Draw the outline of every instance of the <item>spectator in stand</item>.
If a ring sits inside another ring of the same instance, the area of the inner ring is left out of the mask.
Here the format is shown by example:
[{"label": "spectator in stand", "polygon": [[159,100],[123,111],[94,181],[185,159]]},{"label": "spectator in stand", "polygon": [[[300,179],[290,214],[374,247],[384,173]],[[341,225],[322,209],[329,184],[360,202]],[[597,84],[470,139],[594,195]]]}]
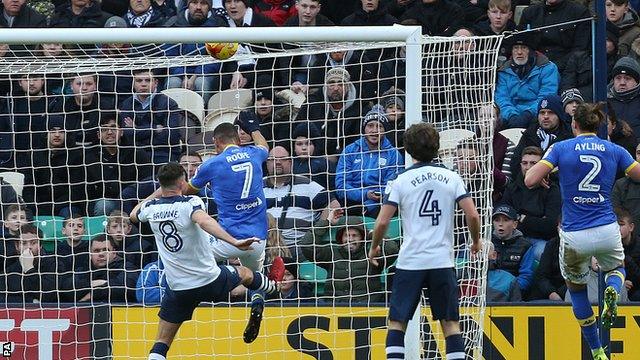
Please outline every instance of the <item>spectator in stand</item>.
[{"label": "spectator in stand", "polygon": [[11,170],[16,167],[15,158],[15,152],[14,137],[15,137],[13,120],[9,113],[6,113],[4,108],[5,104],[1,99],[0,101],[0,171],[3,171],[4,169]]},{"label": "spectator in stand", "polygon": [[[380,275],[386,267],[394,263],[398,255],[399,245],[393,240],[384,240],[380,249],[378,266],[372,265],[367,259],[367,250],[372,238],[364,227],[361,217],[342,217],[342,209],[331,212],[327,220],[322,220],[316,223],[312,231],[303,237],[299,243],[304,255],[319,266],[327,270],[328,274],[324,297],[327,301],[345,304],[383,302],[385,297],[380,279]],[[335,242],[330,242],[326,235],[330,225],[337,227]]]},{"label": "spectator in stand", "polygon": [[[220,71],[222,66],[220,62],[213,62],[205,65],[174,67],[169,69],[169,76],[166,87],[169,88],[185,88],[199,93],[203,98],[206,105],[213,94],[221,89],[222,81]],[[211,10],[212,5],[211,0],[189,0],[187,4],[187,10],[181,13],[177,16],[176,27],[226,27],[227,23],[225,19],[214,14]],[[196,44],[177,44],[165,45],[165,54],[168,56],[184,56],[207,55],[204,42]]]},{"label": "spectator in stand", "polygon": [[301,283],[298,277],[298,266],[295,260],[289,257],[283,258],[285,265],[285,270],[283,279],[280,283],[280,288],[278,292],[267,297],[267,300],[276,301],[283,305],[292,305],[297,303],[314,302],[314,296],[313,291],[307,282]]},{"label": "spectator in stand", "polygon": [[[486,14],[487,18],[482,18],[476,23],[474,28],[479,36],[499,35],[506,31],[510,32],[515,30],[516,26],[515,22],[512,19],[513,16],[511,0],[490,0],[488,3],[488,9]],[[512,42],[512,38],[504,38],[504,39],[499,50],[498,66],[500,66],[511,57]]]},{"label": "spectator in stand", "polygon": [[414,6],[417,0],[390,0],[387,5],[387,12],[392,16],[398,19],[410,8]]},{"label": "spectator in stand", "polygon": [[518,220],[518,229],[531,241],[535,257],[538,261],[544,250],[547,241],[557,236],[557,219],[561,211],[561,200],[559,186],[554,182],[550,182],[545,186],[541,185],[531,189],[524,185],[524,178],[527,171],[542,159],[543,153],[539,147],[531,146],[524,148],[521,154],[520,170],[513,182],[509,183],[503,195],[502,202],[514,208],[519,215]]},{"label": "spectator in stand", "polygon": [[76,137],[76,143],[85,147],[99,144],[99,136],[98,127],[101,112],[112,111],[116,108],[112,98],[99,96],[97,89],[97,74],[78,74],[72,80],[70,86],[73,93],[68,96],[56,98],[50,105],[49,112],[59,114],[65,117],[65,125],[68,130],[73,130]]},{"label": "spectator in stand", "polygon": [[268,233],[266,241],[267,241],[265,248],[265,259],[264,264],[272,264],[274,259],[277,257],[287,258],[285,257],[291,258],[292,256],[290,249],[288,248],[283,239],[281,232],[278,228],[277,221],[271,214],[267,213],[268,221]]},{"label": "spectator in stand", "polygon": [[529,300],[540,300],[563,301],[567,292],[566,282],[561,274],[559,260],[559,253],[560,241],[559,236],[547,241],[543,254],[540,259],[539,264],[536,270],[533,285],[530,293],[528,297]]},{"label": "spectator in stand", "polygon": [[[608,111],[607,112],[607,123],[608,137],[610,141],[623,147],[633,156],[635,156],[638,139],[629,124],[622,120],[618,120],[616,115],[610,104],[607,104]],[[624,172],[619,172],[619,178],[625,176]]]},{"label": "spectator in stand", "polygon": [[635,228],[635,224],[632,216],[630,212],[623,208],[614,208],[616,214],[621,236],[625,257],[624,261],[626,273],[626,278],[624,283],[629,295],[629,300],[634,301],[640,301],[640,270],[640,241],[638,238],[638,234],[634,232]]},{"label": "spectator in stand", "polygon": [[335,184],[335,163],[330,163],[324,155],[318,155],[320,132],[312,123],[300,123],[295,127],[292,137],[293,141],[291,146],[294,155],[293,159],[292,170],[294,174],[306,176],[319,184],[327,190],[334,190]]},{"label": "spectator in stand", "polygon": [[100,2],[95,0],[70,0],[67,4],[57,7],[54,16],[51,21],[51,27],[88,28],[102,28],[107,20],[111,15],[102,11]]},{"label": "spectator in stand", "polygon": [[361,6],[341,21],[340,25],[345,26],[388,26],[397,23],[397,19],[388,13],[386,7],[380,4],[380,0],[361,0]]},{"label": "spectator in stand", "polygon": [[640,36],[640,19],[637,13],[629,5],[629,0],[605,0],[607,21],[614,25],[619,31],[618,50],[618,54],[620,57],[629,56],[632,42]]},{"label": "spectator in stand", "polygon": [[513,36],[512,59],[503,64],[498,72],[498,79],[496,87],[495,100],[500,108],[503,129],[518,127],[525,128],[534,122],[537,107],[545,96],[557,94],[560,80],[558,69],[545,55],[537,54],[529,41],[529,35],[525,33]]},{"label": "spectator in stand", "polygon": [[167,284],[163,269],[160,260],[147,264],[141,271],[136,284],[136,301],[145,305],[159,305],[164,295]]},{"label": "spectator in stand", "polygon": [[585,101],[579,89],[571,88],[563,91],[561,95],[561,99],[564,111],[567,115],[573,118],[575,112],[578,105],[584,103]]},{"label": "spectator in stand", "polygon": [[392,88],[383,94],[380,104],[384,109],[385,114],[389,122],[389,130],[386,134],[387,139],[404,155],[404,147],[403,138],[405,127],[405,102],[404,104],[405,94],[403,90]]},{"label": "spectator in stand", "polygon": [[[0,27],[13,28],[39,28],[47,26],[47,18],[34,10],[26,4],[27,0],[2,0],[2,4],[0,6],[0,12],[2,12],[2,16],[0,16]],[[13,50],[24,49],[23,45],[10,46]]]},{"label": "spectator in stand", "polygon": [[165,95],[157,92],[158,80],[152,70],[133,70],[133,86],[134,94],[120,104],[120,114],[124,131],[125,145],[134,145],[143,149],[150,155],[154,164],[160,165],[177,160],[181,150],[181,135],[180,128],[183,121],[181,113],[176,102]]},{"label": "spectator in stand", "polygon": [[487,288],[486,300],[489,302],[517,302],[521,300],[521,292],[516,277],[507,271],[497,268],[497,262],[498,254],[492,241],[487,244],[488,259]]},{"label": "spectator in stand", "polygon": [[557,24],[562,24],[556,27],[552,27],[534,33],[535,39],[532,48],[542,53],[551,61],[556,64],[561,73],[564,69],[569,55],[575,51],[589,51],[591,44],[590,22],[586,21],[568,24],[565,23],[575,20],[590,19],[591,15],[589,11],[585,6],[570,0],[547,0],[543,3],[528,6],[523,12],[518,27],[522,29],[532,29]]},{"label": "spectator in stand", "polygon": [[133,231],[133,227],[130,221],[128,214],[120,210],[114,210],[109,215],[106,226],[106,234],[113,244],[119,256],[132,265],[137,269],[141,269],[148,264],[157,261],[157,251],[153,237],[145,236]]},{"label": "spectator in stand", "polygon": [[25,186],[23,192],[23,197],[27,203],[35,205],[37,215],[55,215],[66,217],[70,211],[81,212],[85,207],[86,196],[85,185],[85,173],[83,162],[82,149],[75,146],[75,138],[69,135],[69,132],[64,129],[64,120],[62,116],[52,115],[48,117],[47,124],[48,131],[47,136],[48,148],[34,151],[32,155],[33,170],[27,172],[25,179]]},{"label": "spectator in stand", "polygon": [[393,178],[403,166],[404,160],[398,151],[385,136],[385,131],[389,125],[386,115],[378,109],[372,109],[362,120],[362,130],[363,136],[355,142],[347,146],[340,156],[336,171],[336,195],[339,201],[347,207],[350,213],[363,215],[376,218],[382,202],[382,195],[387,182]]},{"label": "spectator in stand", "polygon": [[278,26],[282,26],[290,19],[298,14],[297,5],[297,0],[256,0],[252,7],[253,11],[257,14],[260,14],[270,19]]},{"label": "spectator in stand", "polygon": [[504,270],[510,273],[517,278],[518,285],[522,293],[526,293],[533,282],[533,275],[535,267],[535,261],[533,253],[530,249],[531,245],[530,241],[517,229],[518,223],[518,215],[515,209],[508,205],[501,205],[496,207],[492,215],[493,225],[492,241],[497,253],[496,268]]},{"label": "spectator in stand", "polygon": [[0,255],[0,273],[6,273],[6,269],[18,260],[18,256],[20,253],[16,250],[15,243],[20,237],[20,228],[27,223],[29,218],[25,207],[17,204],[13,204],[6,207],[4,211],[3,224],[1,236]]},{"label": "spectator in stand", "polygon": [[107,215],[116,209],[120,208],[121,203],[120,199],[123,189],[129,186],[135,186],[144,179],[149,178],[152,174],[151,159],[145,151],[131,147],[120,147],[122,132],[117,123],[117,114],[113,112],[101,112],[100,117],[100,125],[97,131],[100,142],[100,146],[90,148],[86,152],[85,159],[88,183],[87,185],[89,198],[94,200],[89,204],[89,212],[95,216],[100,215]]},{"label": "spectator in stand", "polygon": [[640,138],[640,66],[638,62],[630,57],[622,57],[615,65],[612,72],[613,80],[608,86],[607,100],[615,112],[617,119],[626,121],[631,127],[635,133],[636,137]]},{"label": "spectator in stand", "polygon": [[284,26],[296,26],[300,27],[311,26],[331,26],[335,24],[325,16],[320,13],[322,6],[321,2],[318,0],[295,0],[295,7],[297,11],[297,15],[290,17],[284,24]]},{"label": "spectator in stand", "polygon": [[[634,224],[640,224],[640,184],[625,176],[617,180],[612,191],[611,201],[613,206],[626,209],[631,212]],[[637,145],[635,153],[635,157],[636,161],[640,161],[640,145]]]},{"label": "spectator in stand", "polygon": [[15,242],[15,249],[19,256],[17,260],[4,271],[0,273],[0,303],[19,303],[26,304],[33,303],[60,302],[63,292],[70,285],[68,277],[65,273],[65,267],[61,262],[57,261],[56,257],[46,253],[42,248],[40,242],[42,234],[36,227],[28,223],[19,228],[20,237]]},{"label": "spectator in stand", "polygon": [[408,8],[399,20],[401,21],[408,20],[416,20],[422,27],[422,34],[430,36],[451,36],[454,32],[462,27],[465,21],[465,15],[462,8],[457,3],[457,1],[447,0],[417,0],[412,7]]},{"label": "spectator in stand", "polygon": [[358,99],[356,89],[351,80],[351,76],[348,71],[341,67],[335,67],[327,71],[325,79],[326,83],[320,92],[310,96],[308,104],[303,105],[298,114],[297,121],[307,120],[321,130],[321,145],[318,153],[329,156],[330,161],[337,162],[337,155],[344,150],[345,146],[350,144],[357,139],[360,132],[360,121],[366,113],[363,103]]},{"label": "spectator in stand", "polygon": [[88,267],[89,261],[89,250],[88,241],[83,239],[85,235],[84,219],[79,213],[72,213],[63,221],[63,226],[62,233],[64,237],[63,241],[58,242],[56,249],[56,256],[64,263],[66,268],[70,271],[76,271],[79,269]]},{"label": "spectator in stand", "polygon": [[[154,0],[129,0],[129,7],[127,11],[124,15],[124,18],[128,27],[142,28],[143,27],[161,27],[172,26],[176,21],[176,16],[167,16],[171,11],[165,11],[162,5],[160,5]],[[164,5],[170,2],[162,1],[163,5]]]},{"label": "spectator in stand", "polygon": [[[203,161],[201,155],[196,152],[191,151],[189,152],[184,152],[180,155],[179,162],[185,171],[187,175],[187,179],[189,180],[195,175],[197,168],[201,165]],[[201,197],[207,208],[206,210],[208,214],[213,215],[217,215],[217,208],[211,188],[207,185],[200,190],[197,195]]]},{"label": "spectator in stand", "polygon": [[320,219],[326,219],[330,200],[328,192],[319,184],[306,177],[293,174],[291,169],[292,161],[289,153],[285,148],[278,146],[270,151],[266,166],[268,175],[264,178],[264,192],[267,203],[267,212],[278,220],[278,228],[281,232],[286,245],[290,247],[292,254],[296,253],[295,248],[298,240],[310,230],[314,222]]},{"label": "spectator in stand", "polygon": [[[115,104],[120,104],[126,97],[130,96],[133,87],[132,82],[132,75],[130,70],[115,70],[117,71],[103,72],[99,73],[98,90],[103,97],[111,97]],[[98,56],[103,56],[106,58],[122,58],[138,56],[140,54],[134,54],[131,50],[131,44],[123,43],[109,43],[107,44],[99,44],[95,54]],[[106,22],[104,27],[109,29],[118,28],[126,28],[127,24],[125,20],[118,16],[112,16]]]},{"label": "spectator in stand", "polygon": [[342,1],[323,1],[323,5],[321,11],[329,20],[335,24],[340,24],[342,20],[358,8],[360,0],[346,0]]},{"label": "spectator in stand", "polygon": [[[493,204],[497,204],[503,195],[503,193],[512,176],[510,165],[511,159],[516,146],[513,142],[500,133],[500,111],[498,106],[494,104],[491,108],[494,120],[492,148],[494,158],[492,174],[494,182],[493,200]],[[482,128],[480,128],[481,134],[486,130]]]},{"label": "spectator in stand", "polygon": [[539,103],[538,108],[537,123],[531,125],[524,131],[519,143],[514,151],[514,155],[511,161],[511,171],[514,176],[520,174],[520,164],[522,151],[529,146],[535,146],[541,148],[543,152],[547,150],[554,143],[574,137],[572,132],[566,124],[569,120],[568,116],[564,111],[560,97],[556,95],[549,95],[544,97]]},{"label": "spectator in stand", "polygon": [[135,293],[137,280],[139,276],[139,270],[132,265],[119,257],[112,240],[108,238],[105,234],[94,236],[90,241],[90,263],[87,267],[80,269],[74,273],[74,287],[77,301],[118,303],[127,302],[135,302],[136,297]]},{"label": "spectator in stand", "polygon": [[[273,90],[270,88],[265,88],[263,89],[256,89],[254,96],[254,104],[255,112],[260,121],[260,131],[268,142],[270,148],[274,147],[282,144],[290,139],[291,126],[290,119],[280,115],[280,113],[276,114],[276,108],[274,104]],[[278,107],[280,111],[283,107]],[[251,138],[248,133],[248,138]]]}]

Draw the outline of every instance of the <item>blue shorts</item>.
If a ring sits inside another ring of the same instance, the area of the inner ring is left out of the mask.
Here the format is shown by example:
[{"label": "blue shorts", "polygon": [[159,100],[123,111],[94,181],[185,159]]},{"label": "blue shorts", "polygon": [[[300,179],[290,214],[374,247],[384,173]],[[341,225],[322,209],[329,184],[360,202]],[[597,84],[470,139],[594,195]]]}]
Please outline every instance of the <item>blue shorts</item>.
[{"label": "blue shorts", "polygon": [[235,268],[227,266],[220,266],[221,271],[218,277],[210,283],[197,288],[185,290],[174,291],[167,287],[161,303],[161,308],[158,315],[161,319],[171,323],[178,324],[191,319],[194,311],[201,302],[218,302],[227,301],[230,292],[242,282]]},{"label": "blue shorts", "polygon": [[432,314],[434,320],[459,320],[458,289],[456,276],[454,268],[442,268],[440,269],[418,270],[409,270],[397,269],[393,278],[392,293],[390,301],[390,306],[389,319],[405,323],[412,318],[417,306],[420,301],[423,290],[428,298]]}]

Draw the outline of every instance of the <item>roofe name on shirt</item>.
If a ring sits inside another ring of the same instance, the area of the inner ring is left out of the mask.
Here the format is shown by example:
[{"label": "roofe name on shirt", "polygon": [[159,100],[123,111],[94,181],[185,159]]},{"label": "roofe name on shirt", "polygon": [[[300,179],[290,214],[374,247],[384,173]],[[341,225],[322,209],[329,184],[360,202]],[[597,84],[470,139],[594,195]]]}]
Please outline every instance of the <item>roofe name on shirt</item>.
[{"label": "roofe name on shirt", "polygon": [[425,173],[417,175],[412,181],[411,179],[411,184],[415,187],[425,182],[432,181],[438,181],[447,184],[449,183],[449,178],[442,174],[433,172],[434,173],[430,172],[429,173]]},{"label": "roofe name on shirt", "polygon": [[243,152],[239,152],[225,157],[227,162],[230,163],[240,160],[248,160],[250,159],[250,155],[247,153]]},{"label": "roofe name on shirt", "polygon": [[586,143],[576,143],[574,149],[574,151],[597,151],[603,152],[607,151],[605,145],[601,143],[588,142]]},{"label": "roofe name on shirt", "polygon": [[154,212],[152,218],[154,221],[159,220],[164,220],[173,219],[177,218],[178,214],[178,210],[163,210],[165,211],[160,211]]}]

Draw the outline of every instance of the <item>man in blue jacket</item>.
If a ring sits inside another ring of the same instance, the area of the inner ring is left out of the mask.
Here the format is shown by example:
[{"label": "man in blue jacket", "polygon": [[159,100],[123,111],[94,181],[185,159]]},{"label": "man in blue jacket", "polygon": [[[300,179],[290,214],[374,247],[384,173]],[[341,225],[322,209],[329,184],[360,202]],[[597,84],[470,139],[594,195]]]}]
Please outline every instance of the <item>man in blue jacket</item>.
[{"label": "man in blue jacket", "polygon": [[367,216],[375,218],[380,208],[382,194],[386,184],[403,166],[403,159],[399,152],[383,134],[388,127],[388,119],[382,110],[374,108],[366,114],[362,122],[362,130],[363,136],[358,140],[347,146],[341,154],[337,165],[336,176],[336,196],[342,203],[347,205],[351,213],[363,213]]},{"label": "man in blue jacket", "polygon": [[527,33],[514,36],[512,51],[512,59],[506,62],[498,71],[498,79],[496,88],[495,99],[500,109],[502,128],[527,128],[530,124],[534,123],[540,101],[547,95],[554,95],[558,93],[560,78],[557,66],[548,59],[545,55],[537,54],[530,44]]}]

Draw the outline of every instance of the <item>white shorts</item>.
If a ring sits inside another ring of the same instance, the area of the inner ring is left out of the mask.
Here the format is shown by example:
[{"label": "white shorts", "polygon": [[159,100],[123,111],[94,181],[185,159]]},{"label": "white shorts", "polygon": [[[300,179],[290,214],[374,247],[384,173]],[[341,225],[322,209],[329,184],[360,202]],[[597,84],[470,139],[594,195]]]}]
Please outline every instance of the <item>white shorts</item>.
[{"label": "white shorts", "polygon": [[263,264],[265,259],[265,255],[266,239],[252,244],[250,250],[243,251],[232,245],[224,241],[211,237],[210,240],[212,250],[216,261],[219,262],[234,258],[238,258],[242,265],[254,271],[262,271]]},{"label": "white shorts", "polygon": [[589,270],[592,256],[596,258],[602,271],[607,272],[612,270],[622,265],[624,258],[624,253],[619,226],[616,222],[610,224],[582,230],[569,232],[559,231],[560,239],[560,244],[559,259],[562,276],[567,280],[575,284],[586,284],[588,280]]}]

